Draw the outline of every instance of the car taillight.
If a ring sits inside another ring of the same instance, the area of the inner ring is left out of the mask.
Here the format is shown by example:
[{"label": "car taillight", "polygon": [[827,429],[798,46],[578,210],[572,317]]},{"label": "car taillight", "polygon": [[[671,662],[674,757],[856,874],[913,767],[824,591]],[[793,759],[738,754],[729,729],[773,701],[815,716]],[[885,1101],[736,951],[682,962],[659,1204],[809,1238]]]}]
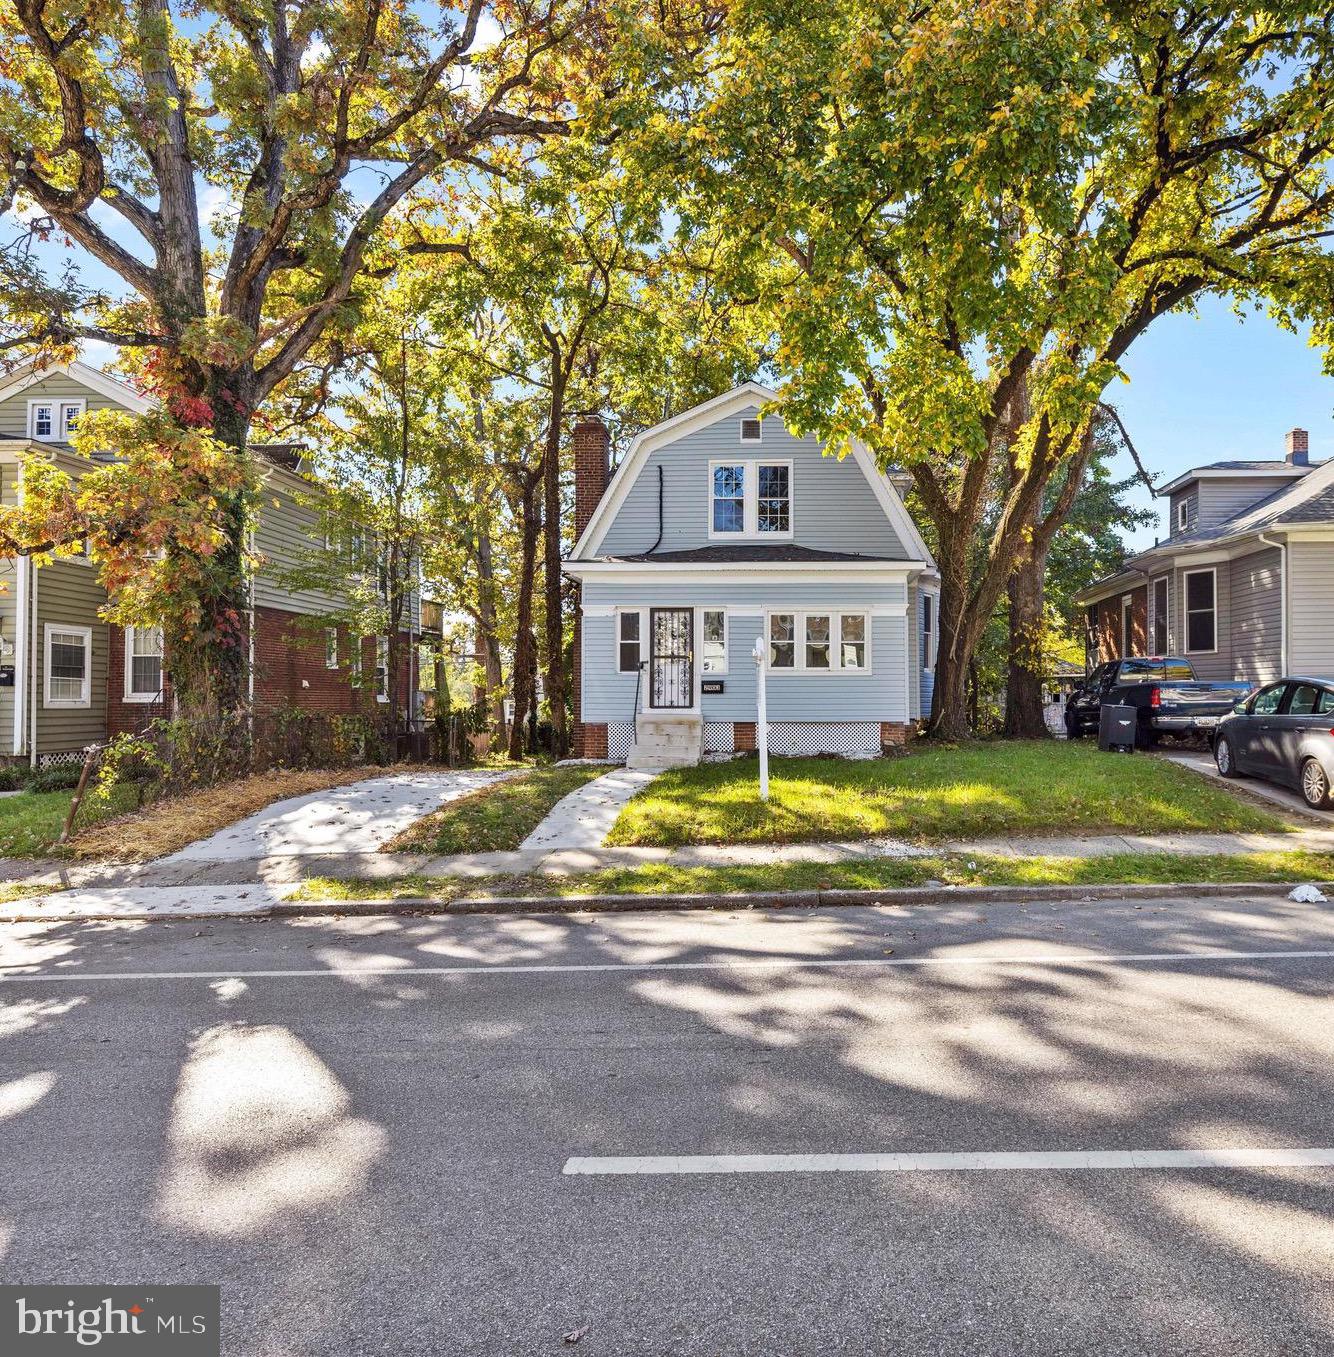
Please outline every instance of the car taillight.
[{"label": "car taillight", "polygon": [[1156,708],[1161,705],[1161,698],[1160,689],[1156,686],[1151,689],[1150,696],[1150,706]]}]

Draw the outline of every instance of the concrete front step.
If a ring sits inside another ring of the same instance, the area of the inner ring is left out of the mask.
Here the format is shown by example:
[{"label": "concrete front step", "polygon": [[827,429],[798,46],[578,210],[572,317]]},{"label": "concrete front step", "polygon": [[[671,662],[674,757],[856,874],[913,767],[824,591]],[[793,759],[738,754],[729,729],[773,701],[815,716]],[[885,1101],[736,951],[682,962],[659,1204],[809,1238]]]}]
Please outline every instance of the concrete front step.
[{"label": "concrete front step", "polygon": [[697,715],[676,715],[655,714],[640,716],[636,726],[636,740],[627,760],[627,767],[634,769],[658,769],[670,767],[691,766],[699,762],[702,755],[702,718]]}]

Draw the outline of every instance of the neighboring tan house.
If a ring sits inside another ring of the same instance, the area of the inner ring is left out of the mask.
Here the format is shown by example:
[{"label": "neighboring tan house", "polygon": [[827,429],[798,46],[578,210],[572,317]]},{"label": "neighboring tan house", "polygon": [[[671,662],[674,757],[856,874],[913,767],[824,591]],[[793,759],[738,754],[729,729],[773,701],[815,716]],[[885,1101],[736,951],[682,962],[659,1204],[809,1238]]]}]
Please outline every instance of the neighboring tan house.
[{"label": "neighboring tan house", "polygon": [[1189,470],[1158,492],[1169,499],[1170,536],[1129,560],[1124,569],[1076,596],[1085,606],[1089,663],[1125,656],[1173,654],[1189,657],[1200,679],[1265,683],[1284,674],[1334,676],[1334,460],[1311,464],[1306,430],[1289,431],[1285,460],[1219,462]]},{"label": "neighboring tan house", "polygon": [[930,706],[938,584],[934,563],[892,477],[879,471],[867,449],[855,443],[846,457],[826,456],[819,440],[791,436],[778,414],[759,415],[776,393],[751,382],[638,434],[608,484],[608,435],[601,421],[585,417],[575,430],[576,545],[564,569],[581,587],[576,646],[575,743],[584,757],[677,762],[755,747],[757,684],[752,648],[761,637],[766,648],[769,743],[773,753],[873,754],[904,740]]},{"label": "neighboring tan house", "polygon": [[[0,560],[0,756],[39,764],[74,757],[86,746],[117,732],[141,729],[151,717],[171,711],[159,630],[109,625],[99,614],[107,599],[91,560],[66,556],[36,568],[27,558]],[[265,465],[265,482],[253,542],[264,562],[252,580],[250,684],[257,707],[290,707],[338,713],[389,700],[387,639],[370,637],[354,646],[343,628],[321,628],[310,620],[333,610],[330,595],[290,590],[279,577],[317,543],[319,516],[309,502],[313,483],[301,474],[300,449],[288,445],[253,448]],[[77,362],[20,369],[0,383],[0,503],[14,504],[21,493],[21,458],[36,452],[77,477],[90,463],[69,446],[70,435],[83,413],[111,407],[144,413],[151,402],[125,384],[92,367]],[[408,644],[397,693],[416,693],[417,646]],[[414,594],[408,641],[420,638],[420,601]]]}]

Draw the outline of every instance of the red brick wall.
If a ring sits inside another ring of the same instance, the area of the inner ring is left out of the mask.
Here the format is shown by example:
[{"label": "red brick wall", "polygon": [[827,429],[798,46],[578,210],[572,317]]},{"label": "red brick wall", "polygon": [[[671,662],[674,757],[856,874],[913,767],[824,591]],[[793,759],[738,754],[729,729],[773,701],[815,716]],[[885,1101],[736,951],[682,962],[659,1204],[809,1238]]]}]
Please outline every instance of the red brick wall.
[{"label": "red brick wall", "polygon": [[1142,656],[1148,653],[1147,611],[1148,593],[1146,584],[1100,601],[1096,606],[1095,636],[1096,640],[1096,663],[1125,658],[1122,654],[1122,602],[1125,592],[1131,595],[1131,656]]},{"label": "red brick wall", "polygon": [[757,750],[757,741],[756,724],[752,722],[734,722],[734,749],[739,752],[751,752]]},{"label": "red brick wall", "polygon": [[125,633],[123,628],[113,625],[109,629],[109,644],[106,717],[108,735],[139,732],[154,719],[170,716],[171,711],[169,687],[164,683],[163,701],[154,703],[130,702],[125,701]]},{"label": "red brick wall", "polygon": [[575,427],[572,438],[575,479],[575,508],[574,527],[576,538],[582,534],[602,497],[609,479],[609,433],[601,419],[595,415],[580,416]]}]

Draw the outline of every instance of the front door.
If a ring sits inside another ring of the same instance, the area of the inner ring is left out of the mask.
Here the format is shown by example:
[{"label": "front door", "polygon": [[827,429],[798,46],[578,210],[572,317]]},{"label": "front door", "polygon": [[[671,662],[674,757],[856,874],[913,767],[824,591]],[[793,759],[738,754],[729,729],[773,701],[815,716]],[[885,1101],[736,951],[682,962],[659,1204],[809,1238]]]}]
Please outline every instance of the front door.
[{"label": "front door", "polygon": [[650,610],[651,655],[649,705],[654,709],[690,709],[693,705],[693,608],[655,608]]}]

